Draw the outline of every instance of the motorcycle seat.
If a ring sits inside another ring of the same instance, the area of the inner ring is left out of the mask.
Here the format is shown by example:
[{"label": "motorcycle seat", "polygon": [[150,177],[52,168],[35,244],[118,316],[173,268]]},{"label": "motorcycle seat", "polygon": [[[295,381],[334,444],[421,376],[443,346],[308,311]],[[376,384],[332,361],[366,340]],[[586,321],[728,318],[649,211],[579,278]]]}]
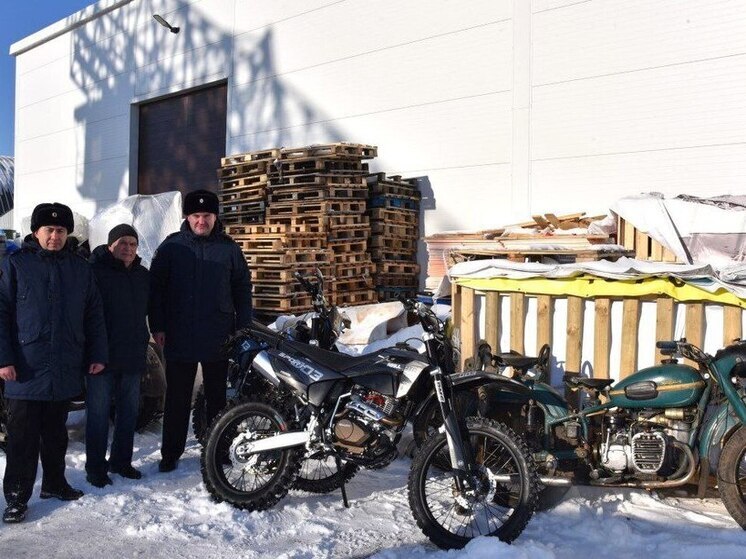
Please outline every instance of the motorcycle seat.
[{"label": "motorcycle seat", "polygon": [[[320,365],[344,375],[347,370],[358,367],[366,363],[376,361],[380,357],[375,353],[359,356],[353,356],[323,349],[316,346],[290,340],[282,340],[281,347],[286,346],[293,351],[304,355]],[[361,371],[360,374],[367,374],[369,371]]]},{"label": "motorcycle seat", "polygon": [[507,353],[500,353],[496,355],[499,364],[512,367],[519,370],[526,370],[536,366],[538,362],[538,357],[529,357],[512,351]]},{"label": "motorcycle seat", "polygon": [[612,384],[615,380],[611,379],[595,379],[576,376],[565,376],[563,380],[568,387],[576,389],[581,388],[585,388],[591,390],[601,391]]}]

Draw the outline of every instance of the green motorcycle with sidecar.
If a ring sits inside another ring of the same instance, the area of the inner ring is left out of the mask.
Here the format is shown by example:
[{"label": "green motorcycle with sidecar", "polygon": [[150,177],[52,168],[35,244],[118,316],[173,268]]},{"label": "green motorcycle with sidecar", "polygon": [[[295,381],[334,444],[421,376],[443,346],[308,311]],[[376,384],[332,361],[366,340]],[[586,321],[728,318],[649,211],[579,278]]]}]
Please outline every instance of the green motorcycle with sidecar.
[{"label": "green motorcycle with sidecar", "polygon": [[[461,391],[461,403],[471,413],[495,419],[524,434],[544,485],[555,492],[574,484],[613,487],[664,489],[697,483],[699,496],[704,497],[711,473],[716,476],[719,493],[728,511],[742,528],[746,528],[746,341],[738,340],[712,356],[683,339],[678,341],[661,341],[656,344],[666,358],[661,364],[640,370],[615,383],[612,379],[591,379],[565,374],[564,385],[582,395],[574,405],[544,380],[548,367],[548,345],[537,359],[512,353],[493,354],[486,343],[480,344],[472,371],[455,375],[454,390]],[[475,390],[470,385],[475,375],[494,375],[506,366],[513,367],[516,379],[503,378],[491,385]],[[429,420],[426,406],[415,429],[415,439],[436,427]],[[681,357],[691,360],[696,367],[678,362]]]}]

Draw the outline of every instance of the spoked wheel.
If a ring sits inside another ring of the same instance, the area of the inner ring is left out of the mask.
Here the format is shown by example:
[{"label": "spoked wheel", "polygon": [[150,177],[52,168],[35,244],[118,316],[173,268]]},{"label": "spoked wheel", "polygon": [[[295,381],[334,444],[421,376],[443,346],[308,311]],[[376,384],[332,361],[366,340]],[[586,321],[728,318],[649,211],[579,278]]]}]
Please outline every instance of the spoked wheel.
[{"label": "spoked wheel", "polygon": [[450,463],[446,434],[439,434],[429,439],[414,458],[408,484],[410,506],[418,524],[428,538],[441,548],[460,548],[477,536],[495,536],[506,542],[512,541],[522,532],[532,515],[537,503],[538,480],[531,457],[524,442],[505,426],[484,418],[468,418],[467,423],[469,438],[475,457],[476,466],[472,475],[471,489],[459,491],[450,467],[443,468],[443,464]]},{"label": "spoked wheel", "polygon": [[303,447],[297,447],[250,454],[248,450],[251,442],[286,432],[292,428],[291,421],[270,405],[257,402],[243,402],[231,407],[227,407],[216,417],[207,434],[201,462],[203,479],[207,489],[216,500],[228,502],[237,507],[251,511],[270,508],[285,496],[295,481],[303,454]]},{"label": "spoked wheel", "polygon": [[718,469],[718,486],[722,501],[731,515],[742,528],[746,530],[746,427],[741,427],[727,442],[720,457]]},{"label": "spoked wheel", "polygon": [[313,493],[328,493],[338,489],[355,475],[358,470],[358,466],[348,462],[343,464],[341,473],[337,468],[335,457],[324,453],[319,452],[308,455],[303,459],[299,473],[294,484],[295,489]]}]

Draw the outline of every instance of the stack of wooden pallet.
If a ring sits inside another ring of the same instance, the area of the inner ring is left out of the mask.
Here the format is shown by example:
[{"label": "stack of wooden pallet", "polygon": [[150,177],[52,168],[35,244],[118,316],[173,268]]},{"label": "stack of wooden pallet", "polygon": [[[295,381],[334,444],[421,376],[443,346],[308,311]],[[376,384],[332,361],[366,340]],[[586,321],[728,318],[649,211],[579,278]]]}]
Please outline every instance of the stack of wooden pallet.
[{"label": "stack of wooden pallet", "polygon": [[[255,309],[262,314],[298,313],[311,309],[311,302],[291,275],[295,272],[310,273],[318,266],[327,279],[325,286],[326,295],[334,304],[343,305],[377,302],[371,278],[374,267],[367,249],[370,226],[366,214],[368,165],[362,161],[376,156],[376,147],[358,144],[337,143],[294,148],[285,148],[259,151],[225,158],[221,178],[224,189],[221,194],[222,216],[229,218],[227,232],[240,243],[252,271]],[[241,188],[259,190],[256,184],[262,184],[266,203],[262,208],[264,225],[251,227],[245,221],[239,225],[229,220],[239,217],[236,208]],[[241,173],[246,162],[252,163],[255,182],[235,185],[236,178],[225,171],[228,166],[237,167]]]},{"label": "stack of wooden pallet", "polygon": [[257,152],[227,157],[221,160],[221,167],[218,171],[218,178],[220,185],[219,197],[221,206],[221,221],[226,225],[236,225],[263,224],[265,219],[269,166],[272,160],[277,155],[277,150],[269,150],[265,152]]},{"label": "stack of wooden pallet", "polygon": [[374,279],[379,301],[396,300],[399,296],[414,297],[418,289],[419,267],[417,263],[417,242],[419,235],[419,207],[420,195],[415,179],[404,179],[400,176],[386,177],[385,172],[368,176],[369,198],[369,213],[372,232],[368,245],[377,270]]}]

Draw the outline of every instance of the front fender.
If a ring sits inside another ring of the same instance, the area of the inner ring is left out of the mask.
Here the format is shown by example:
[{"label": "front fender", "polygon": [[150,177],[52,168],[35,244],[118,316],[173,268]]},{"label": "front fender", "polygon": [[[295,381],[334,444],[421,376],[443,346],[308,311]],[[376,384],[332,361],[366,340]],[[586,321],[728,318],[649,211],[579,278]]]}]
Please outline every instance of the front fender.
[{"label": "front fender", "polygon": [[[700,432],[699,443],[699,453],[701,457],[707,457],[710,462],[710,469],[712,473],[716,473],[718,465],[720,454],[724,445],[736,429],[742,425],[733,408],[726,400],[718,406],[715,410],[705,421]],[[746,400],[746,396],[742,396],[742,400]]]}]

